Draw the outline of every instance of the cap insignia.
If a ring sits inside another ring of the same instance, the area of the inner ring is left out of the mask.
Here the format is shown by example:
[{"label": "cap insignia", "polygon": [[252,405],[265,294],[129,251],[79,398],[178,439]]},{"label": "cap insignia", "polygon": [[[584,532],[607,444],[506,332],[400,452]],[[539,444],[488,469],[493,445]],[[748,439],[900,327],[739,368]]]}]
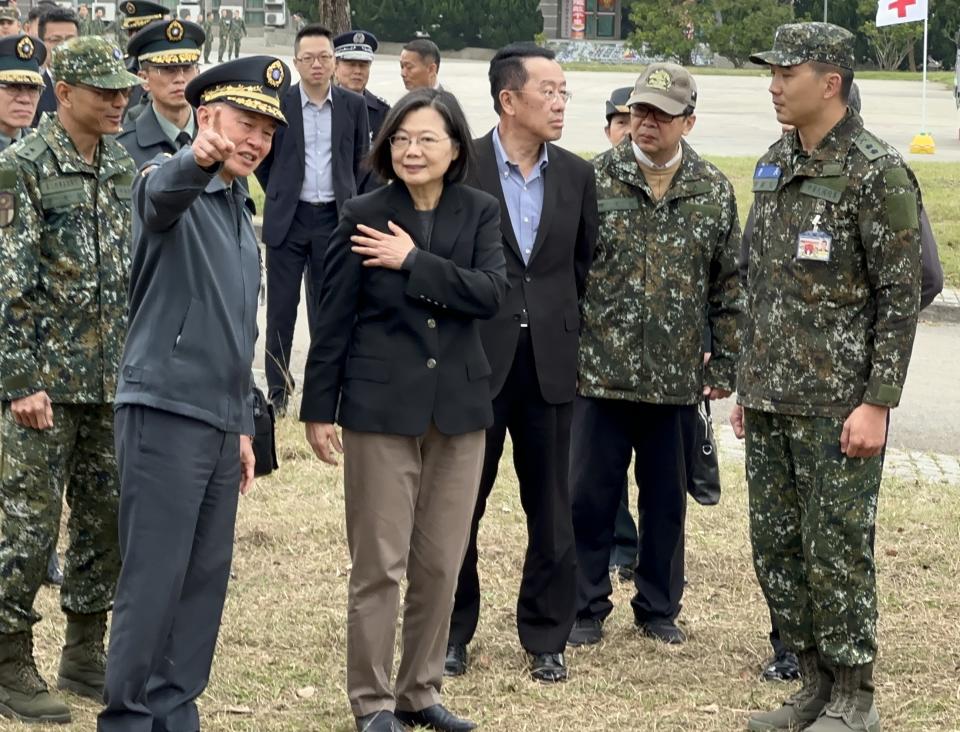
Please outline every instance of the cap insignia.
[{"label": "cap insignia", "polygon": [[362,32],[358,32],[353,35],[353,42],[356,44],[361,44],[365,42],[365,34],[361,33]]},{"label": "cap insignia", "polygon": [[166,29],[166,37],[169,42],[174,43],[181,41],[184,35],[184,27],[179,20],[174,20],[169,23]]},{"label": "cap insignia", "polygon": [[284,81],[284,70],[281,61],[276,60],[267,67],[265,74],[265,81],[267,85],[275,89],[280,87]]},{"label": "cap insignia", "polygon": [[135,14],[137,9],[135,4],[132,2],[127,2],[124,7],[124,11],[126,15],[131,15]]},{"label": "cap insignia", "polygon": [[17,56],[22,60],[28,60],[33,57],[34,51],[34,46],[29,36],[24,36],[18,43],[16,47]]},{"label": "cap insignia", "polygon": [[646,85],[649,88],[664,91],[668,90],[672,85],[672,79],[669,73],[666,70],[660,69],[652,73],[647,80]]}]

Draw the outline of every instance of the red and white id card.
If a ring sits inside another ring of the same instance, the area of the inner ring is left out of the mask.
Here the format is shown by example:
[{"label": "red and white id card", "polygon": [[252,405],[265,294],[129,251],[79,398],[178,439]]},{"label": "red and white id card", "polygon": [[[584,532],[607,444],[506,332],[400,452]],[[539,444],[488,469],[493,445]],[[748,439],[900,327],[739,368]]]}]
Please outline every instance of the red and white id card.
[{"label": "red and white id card", "polygon": [[816,231],[808,231],[799,233],[797,240],[797,246],[796,259],[801,260],[825,262],[830,261],[832,240],[832,236],[826,232]]}]

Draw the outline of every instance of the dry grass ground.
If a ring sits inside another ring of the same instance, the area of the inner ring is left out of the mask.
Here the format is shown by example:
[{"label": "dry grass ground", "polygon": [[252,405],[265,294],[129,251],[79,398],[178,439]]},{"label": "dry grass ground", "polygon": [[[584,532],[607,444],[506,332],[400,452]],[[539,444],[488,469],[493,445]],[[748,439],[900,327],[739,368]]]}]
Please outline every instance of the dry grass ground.
[{"label": "dry grass ground", "polygon": [[[510,732],[632,730],[652,731],[741,730],[748,712],[773,705],[793,687],[758,682],[759,665],[767,654],[768,618],[750,563],[742,466],[729,459],[723,464],[724,497],[720,506],[707,509],[691,504],[688,525],[688,587],[680,620],[690,635],[689,644],[675,650],[641,638],[632,629],[628,587],[616,589],[616,608],[607,625],[605,642],[597,647],[568,652],[571,679],[564,685],[541,686],[528,679],[516,637],[513,608],[526,532],[508,460],[491,501],[480,539],[484,606],[470,674],[445,685],[445,701],[457,711],[470,715],[487,729]],[[206,730],[221,732],[346,732],[353,728],[344,690],[345,602],[349,559],[345,548],[341,471],[323,466],[310,455],[299,424],[288,418],[280,426],[282,470],[274,477],[260,481],[254,493],[240,502],[234,573],[211,685],[201,704]],[[960,729],[958,546],[960,542],[960,488],[888,481],[883,487],[878,541],[881,605],[881,657],[878,673],[879,703],[887,731]],[[54,679],[62,628],[55,592],[44,587],[37,603],[47,619],[36,627],[41,672]],[[93,730],[96,707],[73,697],[76,729]]]}]

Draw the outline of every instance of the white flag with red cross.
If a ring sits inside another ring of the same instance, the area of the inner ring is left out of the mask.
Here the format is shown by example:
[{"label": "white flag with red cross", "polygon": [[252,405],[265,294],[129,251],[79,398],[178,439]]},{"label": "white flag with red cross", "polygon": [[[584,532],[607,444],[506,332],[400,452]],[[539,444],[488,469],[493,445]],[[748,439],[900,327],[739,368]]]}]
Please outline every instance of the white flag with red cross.
[{"label": "white flag with red cross", "polygon": [[925,20],[928,12],[928,0],[879,0],[875,26],[879,27]]}]

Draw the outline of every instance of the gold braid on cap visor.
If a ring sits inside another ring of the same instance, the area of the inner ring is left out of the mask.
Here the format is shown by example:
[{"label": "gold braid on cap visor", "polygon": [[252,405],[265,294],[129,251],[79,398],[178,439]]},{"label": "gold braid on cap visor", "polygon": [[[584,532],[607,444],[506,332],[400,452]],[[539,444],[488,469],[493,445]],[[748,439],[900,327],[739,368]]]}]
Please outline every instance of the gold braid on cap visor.
[{"label": "gold braid on cap visor", "polygon": [[121,28],[125,30],[141,28],[154,21],[163,19],[164,15],[162,13],[143,17],[126,17],[121,24]]},{"label": "gold braid on cap visor", "polygon": [[250,110],[262,113],[279,120],[285,120],[280,108],[279,98],[262,93],[260,85],[249,85],[227,84],[210,87],[201,94],[201,103],[205,104],[220,100],[232,102]]},{"label": "gold braid on cap visor", "polygon": [[200,55],[199,49],[195,50],[191,49],[178,49],[180,50],[157,51],[138,56],[138,60],[142,62],[148,62],[159,65],[180,65],[193,64],[199,61]]},{"label": "gold braid on cap visor", "polygon": [[27,70],[2,70],[0,73],[0,83],[19,84],[27,84],[41,87],[45,87],[41,74]]}]

